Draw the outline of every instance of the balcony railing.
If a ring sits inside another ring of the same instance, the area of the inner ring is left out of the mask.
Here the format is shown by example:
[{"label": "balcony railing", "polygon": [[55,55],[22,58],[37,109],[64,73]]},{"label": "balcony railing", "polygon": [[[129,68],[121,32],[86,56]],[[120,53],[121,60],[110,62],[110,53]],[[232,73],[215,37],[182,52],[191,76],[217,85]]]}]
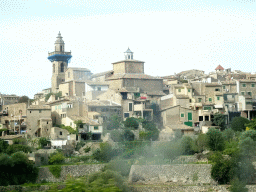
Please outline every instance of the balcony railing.
[{"label": "balcony railing", "polygon": [[71,52],[65,52],[56,51],[48,53],[48,56],[57,55],[55,54],[64,55],[71,55]]}]

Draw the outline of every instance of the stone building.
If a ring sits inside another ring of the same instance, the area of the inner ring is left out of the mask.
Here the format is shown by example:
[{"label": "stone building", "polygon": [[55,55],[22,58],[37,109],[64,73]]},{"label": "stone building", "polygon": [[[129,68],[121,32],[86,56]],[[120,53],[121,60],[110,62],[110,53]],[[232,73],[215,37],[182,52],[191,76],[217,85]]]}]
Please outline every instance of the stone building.
[{"label": "stone building", "polygon": [[128,48],[125,53],[125,60],[120,61],[112,63],[113,65],[113,75],[106,79],[109,83],[109,90],[105,93],[98,97],[99,98],[105,100],[111,100],[122,105],[123,111],[123,118],[125,118],[133,116],[138,117],[145,117],[149,119],[152,119],[153,112],[151,104],[159,104],[159,98],[164,95],[163,90],[163,79],[154,77],[144,74],[144,62],[142,61],[134,60],[133,56],[133,52]]},{"label": "stone building", "polygon": [[49,137],[50,135],[52,124],[51,114],[51,110],[50,106],[46,105],[30,105],[27,110],[27,134],[33,137]]},{"label": "stone building", "polygon": [[3,126],[3,128],[7,128],[8,130],[12,132],[19,133],[23,132],[26,130],[27,114],[27,103],[15,103],[17,104],[4,105],[3,108],[2,112],[0,114],[1,119],[1,123]]},{"label": "stone building", "polygon": [[64,82],[65,82],[65,71],[66,71],[68,67],[68,63],[70,60],[72,56],[71,57],[71,52],[65,52],[65,44],[60,33],[60,31],[55,42],[55,51],[48,53],[48,58],[52,63],[52,85],[51,87],[53,92],[55,93],[59,91],[59,85]]}]

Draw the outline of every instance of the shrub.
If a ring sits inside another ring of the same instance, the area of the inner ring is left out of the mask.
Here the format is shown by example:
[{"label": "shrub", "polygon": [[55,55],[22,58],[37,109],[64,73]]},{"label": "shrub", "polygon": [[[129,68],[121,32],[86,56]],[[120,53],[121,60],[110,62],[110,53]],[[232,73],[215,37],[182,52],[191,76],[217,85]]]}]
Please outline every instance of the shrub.
[{"label": "shrub", "polygon": [[100,143],[100,149],[97,149],[93,154],[93,158],[100,162],[109,162],[113,156],[113,152],[112,147],[109,143]]},{"label": "shrub", "polygon": [[256,141],[256,130],[249,130],[244,132],[243,132],[240,137],[240,140],[244,140],[245,139],[248,137],[249,137],[254,141]]},{"label": "shrub", "polygon": [[61,127],[60,128],[67,130],[70,134],[76,134],[77,132],[78,131],[74,129],[70,126],[64,126],[63,124],[59,126]]},{"label": "shrub", "polygon": [[241,181],[237,178],[236,178],[231,181],[231,185],[229,189],[230,191],[231,192],[248,192],[248,189],[246,187],[246,183]]},{"label": "shrub", "polygon": [[50,155],[49,160],[49,164],[53,164],[51,165],[56,164],[62,164],[64,162],[65,158],[63,154],[64,153],[52,153],[54,154]]},{"label": "shrub", "polygon": [[26,145],[16,144],[12,144],[14,145],[9,145],[7,149],[6,148],[6,153],[10,155],[17,152],[31,153],[32,152],[32,148]]},{"label": "shrub", "polygon": [[91,151],[91,148],[87,146],[88,147],[84,148],[84,152],[87,153]]},{"label": "shrub", "polygon": [[123,140],[126,141],[133,141],[134,139],[134,135],[132,131],[127,129],[126,129],[123,134]]},{"label": "shrub", "polygon": [[226,119],[225,115],[224,115],[220,113],[216,113],[215,115],[214,113],[213,124],[215,124],[217,127],[218,125],[221,129],[222,130],[226,129],[225,128],[225,123]]},{"label": "shrub", "polygon": [[104,124],[104,127],[108,130],[118,129],[120,127],[122,118],[121,117],[117,115],[112,115],[114,116],[111,116],[109,120]]},{"label": "shrub", "polygon": [[61,166],[51,166],[50,165],[49,170],[53,175],[55,178],[59,178],[61,176],[61,172],[62,168]]},{"label": "shrub", "polygon": [[40,137],[39,141],[38,139],[38,144],[40,147],[41,148],[42,148],[48,145],[49,143],[50,145],[50,141],[46,138],[44,137]]},{"label": "shrub", "polygon": [[159,135],[159,131],[154,123],[154,122],[144,120],[142,124],[144,129],[146,130],[146,135],[145,139],[148,140],[152,140],[154,141],[158,139]]},{"label": "shrub", "polygon": [[131,160],[111,160],[106,167],[106,169],[111,169],[109,170],[115,171],[119,173],[123,176],[128,176],[130,172],[131,166],[133,163],[133,161]]},{"label": "shrub", "polygon": [[221,132],[218,130],[214,128],[210,128],[208,132],[206,133],[207,137],[207,144],[209,148],[213,151],[222,151],[224,148],[224,139]]},{"label": "shrub", "polygon": [[247,125],[250,121],[246,118],[242,117],[236,117],[232,119],[231,124],[231,129],[235,131],[245,131],[246,127],[246,123]]},{"label": "shrub", "polygon": [[123,140],[123,130],[115,130],[111,131],[110,135],[111,139],[115,142],[122,142]]},{"label": "shrub", "polygon": [[4,141],[5,140],[0,139],[0,153],[5,153],[7,148],[8,148],[9,145]]},{"label": "shrub", "polygon": [[139,125],[138,120],[136,118],[132,117],[128,118],[124,121],[124,125],[127,129],[128,128],[138,129]]},{"label": "shrub", "polygon": [[77,143],[76,146],[75,150],[78,151],[83,147],[84,147],[86,143],[83,141],[81,141]]}]

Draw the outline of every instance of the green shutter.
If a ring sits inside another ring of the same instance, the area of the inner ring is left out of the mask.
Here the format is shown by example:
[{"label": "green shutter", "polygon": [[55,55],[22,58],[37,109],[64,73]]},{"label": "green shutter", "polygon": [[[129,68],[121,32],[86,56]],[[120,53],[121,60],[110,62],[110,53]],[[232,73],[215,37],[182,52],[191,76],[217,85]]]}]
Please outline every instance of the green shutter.
[{"label": "green shutter", "polygon": [[192,113],[188,113],[188,120],[192,120]]},{"label": "green shutter", "polygon": [[190,92],[190,89],[188,89],[188,92]]},{"label": "green shutter", "polygon": [[188,126],[193,127],[193,122],[184,122],[184,124]]},{"label": "green shutter", "polygon": [[180,116],[183,117],[184,117],[184,113],[181,113]]},{"label": "green shutter", "polygon": [[220,100],[220,97],[218,95],[217,100]]},{"label": "green shutter", "polygon": [[212,102],[212,98],[209,98],[209,102]]}]

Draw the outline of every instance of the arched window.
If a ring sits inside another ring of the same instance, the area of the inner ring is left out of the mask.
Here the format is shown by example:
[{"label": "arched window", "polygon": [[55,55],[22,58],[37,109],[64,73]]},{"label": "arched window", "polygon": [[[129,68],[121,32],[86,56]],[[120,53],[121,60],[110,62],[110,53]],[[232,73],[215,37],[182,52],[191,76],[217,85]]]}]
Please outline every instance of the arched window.
[{"label": "arched window", "polygon": [[60,68],[61,66],[61,71],[59,72],[64,72],[64,64],[62,62],[61,64]]},{"label": "arched window", "polygon": [[62,52],[62,46],[60,46],[60,52]]},{"label": "arched window", "polygon": [[53,73],[55,73],[55,64],[53,64]]}]

